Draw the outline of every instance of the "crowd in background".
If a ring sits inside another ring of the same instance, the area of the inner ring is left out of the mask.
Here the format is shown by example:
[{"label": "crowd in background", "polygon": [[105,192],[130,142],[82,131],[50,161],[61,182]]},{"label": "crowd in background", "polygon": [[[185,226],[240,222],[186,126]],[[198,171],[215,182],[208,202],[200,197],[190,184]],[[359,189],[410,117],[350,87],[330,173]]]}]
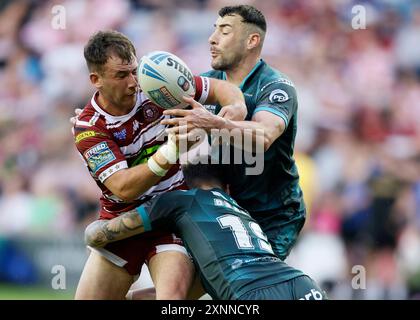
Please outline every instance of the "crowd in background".
[{"label": "crowd in background", "polygon": [[[0,238],[30,234],[36,235],[47,234],[65,236],[83,230],[87,223],[96,218],[99,192],[74,147],[69,120],[75,108],[84,106],[93,93],[83,55],[83,47],[91,34],[100,29],[116,29],[124,33],[134,42],[139,57],[153,50],[171,51],[182,58],[196,74],[210,69],[209,38],[219,9],[225,4],[252,3],[266,15],[268,30],[262,56],[269,64],[290,76],[296,86],[299,100],[299,123],[295,151],[308,210],[308,220],[297,244],[287,262],[302,268],[327,288],[332,298],[345,299],[394,299],[419,298],[420,288],[420,2],[407,0],[356,1],[346,0],[280,0],[246,1],[199,0],[179,1],[151,0],[75,0],[49,1],[23,0],[19,1],[2,1],[0,5]],[[366,29],[353,29],[354,5],[362,5],[366,12]],[[65,9],[65,28],[54,28],[52,21],[56,15],[52,9],[57,5]]]}]

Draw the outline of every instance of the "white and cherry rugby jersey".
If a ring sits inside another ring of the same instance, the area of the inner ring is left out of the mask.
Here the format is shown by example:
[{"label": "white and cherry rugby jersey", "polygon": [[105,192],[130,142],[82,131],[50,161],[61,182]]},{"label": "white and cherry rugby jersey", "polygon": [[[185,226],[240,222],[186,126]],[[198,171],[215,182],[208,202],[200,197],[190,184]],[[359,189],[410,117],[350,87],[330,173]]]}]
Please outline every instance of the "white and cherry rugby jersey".
[{"label": "white and cherry rugby jersey", "polygon": [[[102,191],[102,195],[100,199],[100,218],[110,219],[125,211],[131,210],[158,194],[176,189],[186,189],[180,165],[174,165],[160,181],[132,202],[124,202],[104,186],[104,181],[112,175],[120,170],[144,163],[149,159],[165,141],[165,132],[166,126],[160,124],[161,120],[169,117],[162,114],[163,109],[154,104],[140,91],[137,96],[136,104],[129,114],[121,116],[113,116],[104,111],[96,102],[98,91],[94,94],[90,102],[85,106],[76,123],[74,128],[75,144],[90,173]],[[210,82],[208,78],[195,76],[196,90],[195,100],[204,103],[207,98],[210,88]]]}]

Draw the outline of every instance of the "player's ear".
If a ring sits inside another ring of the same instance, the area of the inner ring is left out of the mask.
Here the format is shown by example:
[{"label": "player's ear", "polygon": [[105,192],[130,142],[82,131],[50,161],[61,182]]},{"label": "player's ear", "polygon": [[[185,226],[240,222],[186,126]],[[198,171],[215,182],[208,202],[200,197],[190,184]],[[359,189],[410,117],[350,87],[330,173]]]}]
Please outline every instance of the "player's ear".
[{"label": "player's ear", "polygon": [[100,76],[97,72],[91,72],[89,76],[90,78],[91,83],[98,89],[100,89],[102,86],[102,80]]},{"label": "player's ear", "polygon": [[260,34],[256,33],[252,33],[248,36],[247,49],[251,50],[259,46],[261,39]]}]

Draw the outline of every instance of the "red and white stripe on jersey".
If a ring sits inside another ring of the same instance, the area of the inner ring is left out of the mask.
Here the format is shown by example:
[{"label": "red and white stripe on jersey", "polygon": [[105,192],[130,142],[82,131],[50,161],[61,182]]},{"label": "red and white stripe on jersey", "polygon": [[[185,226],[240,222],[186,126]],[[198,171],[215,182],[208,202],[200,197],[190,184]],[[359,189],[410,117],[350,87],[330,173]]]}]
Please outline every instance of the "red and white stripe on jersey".
[{"label": "red and white stripe on jersey", "polygon": [[[104,185],[104,181],[117,172],[137,164],[155,152],[160,145],[164,143],[164,138],[166,126],[161,125],[160,121],[168,116],[163,115],[163,109],[153,104],[141,91],[134,107],[128,114],[121,116],[110,115],[99,106],[96,101],[98,93],[95,93],[78,118],[74,128],[76,146],[91,174],[102,191],[101,204],[103,217],[109,218],[134,207],[155,195],[184,186],[184,178],[180,166],[175,166],[156,184],[139,197],[135,203],[126,204],[120,199],[109,191]],[[205,77],[195,77],[196,93],[194,99],[202,103],[206,102],[210,89],[210,80]]]}]

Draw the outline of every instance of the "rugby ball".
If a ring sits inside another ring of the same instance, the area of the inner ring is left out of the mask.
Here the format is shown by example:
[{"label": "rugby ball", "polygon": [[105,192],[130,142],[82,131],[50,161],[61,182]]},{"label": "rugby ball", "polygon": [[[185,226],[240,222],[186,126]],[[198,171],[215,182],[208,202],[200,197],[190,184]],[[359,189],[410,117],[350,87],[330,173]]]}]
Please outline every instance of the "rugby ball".
[{"label": "rugby ball", "polygon": [[160,51],[154,51],[142,57],[140,63],[138,71],[138,78],[140,87],[142,91],[152,102],[165,109],[181,108],[185,108],[188,104],[182,100],[182,96],[189,96],[194,97],[195,93],[195,83],[193,74],[185,63],[175,55],[168,52]]}]

